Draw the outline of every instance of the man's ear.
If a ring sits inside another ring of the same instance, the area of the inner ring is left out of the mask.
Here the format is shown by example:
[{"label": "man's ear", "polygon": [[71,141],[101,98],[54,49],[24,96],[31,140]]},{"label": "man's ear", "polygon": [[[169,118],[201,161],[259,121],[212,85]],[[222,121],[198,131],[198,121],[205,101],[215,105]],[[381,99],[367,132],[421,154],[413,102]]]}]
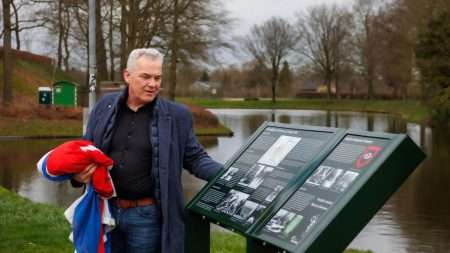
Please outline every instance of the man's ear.
[{"label": "man's ear", "polygon": [[123,74],[123,78],[126,83],[128,84],[129,82],[130,76],[130,72],[126,69],[125,69],[122,74]]}]

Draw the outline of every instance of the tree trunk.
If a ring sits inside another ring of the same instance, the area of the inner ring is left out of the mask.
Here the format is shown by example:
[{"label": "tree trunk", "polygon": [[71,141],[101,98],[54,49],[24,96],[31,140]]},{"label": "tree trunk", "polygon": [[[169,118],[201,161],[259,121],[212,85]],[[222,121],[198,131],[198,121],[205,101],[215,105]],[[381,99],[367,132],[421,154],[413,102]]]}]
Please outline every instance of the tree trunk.
[{"label": "tree trunk", "polygon": [[336,97],[339,101],[341,98],[341,93],[339,85],[340,77],[339,70],[340,72],[339,66],[336,70],[335,77],[335,87],[336,93]]},{"label": "tree trunk", "polygon": [[62,52],[63,34],[64,30],[62,17],[63,5],[62,0],[58,0],[58,39],[57,58],[57,67],[60,71],[62,68],[61,69],[62,64]]},{"label": "tree trunk", "polygon": [[272,99],[272,103],[276,103],[276,89],[278,78],[278,67],[274,65],[272,67],[272,77],[271,81]]},{"label": "tree trunk", "polygon": [[169,99],[174,101],[176,93],[177,77],[177,71],[178,49],[179,51],[178,44],[178,10],[178,0],[174,0],[173,2],[174,6],[173,24],[172,39],[170,47],[171,47],[171,56],[170,60],[171,60],[169,73],[170,77],[169,90]]},{"label": "tree trunk", "polygon": [[139,26],[139,24],[137,24],[137,19],[138,7],[139,1],[132,0],[128,0],[129,4],[129,12],[127,13],[126,26],[127,30],[126,31],[126,41],[127,39],[126,46],[127,44],[126,51],[126,56],[127,58],[129,54],[135,47],[136,49],[137,41],[137,30]]},{"label": "tree trunk", "polygon": [[332,79],[332,75],[331,73],[327,73],[326,75],[326,79],[325,82],[326,80],[327,92],[327,99],[331,99],[332,97],[331,85]]},{"label": "tree trunk", "polygon": [[67,8],[64,10],[65,14],[65,27],[63,35],[64,54],[63,57],[64,68],[67,72],[68,71],[70,70],[69,61],[70,57],[69,38],[70,29],[71,23],[70,14],[68,8]]},{"label": "tree trunk", "polygon": [[107,62],[106,55],[105,41],[103,35],[102,23],[101,18],[102,18],[101,13],[101,2],[102,1],[98,0],[96,2],[95,12],[96,11],[95,17],[96,29],[96,58],[97,74],[97,78],[98,82],[107,80],[108,78]]},{"label": "tree trunk", "polygon": [[13,7],[15,22],[15,29],[16,45],[16,49],[19,50],[21,49],[20,37],[19,20],[18,11],[16,5],[15,6],[14,1],[11,1],[11,6]]},{"label": "tree trunk", "polygon": [[122,0],[120,1],[121,5],[121,13],[120,30],[121,34],[120,57],[120,67],[123,71],[126,67],[128,54],[127,53],[127,31],[126,29],[127,25],[128,13],[126,9],[126,4],[127,6],[126,0]]},{"label": "tree trunk", "polygon": [[110,79],[112,82],[115,78],[115,68],[114,59],[113,40],[113,26],[114,26],[113,22],[114,2],[115,1],[110,1],[110,7],[109,26],[109,38],[108,36],[109,44],[109,48],[110,68]]},{"label": "tree trunk", "polygon": [[374,72],[372,64],[370,64],[368,65],[367,74],[367,86],[368,84],[367,97],[369,99],[373,99],[374,97],[374,93],[373,80]]},{"label": "tree trunk", "polygon": [[3,98],[2,102],[4,106],[8,106],[12,100],[12,76],[14,61],[14,56],[11,50],[11,31],[10,0],[2,0],[3,6],[3,22],[4,26],[3,49]]}]

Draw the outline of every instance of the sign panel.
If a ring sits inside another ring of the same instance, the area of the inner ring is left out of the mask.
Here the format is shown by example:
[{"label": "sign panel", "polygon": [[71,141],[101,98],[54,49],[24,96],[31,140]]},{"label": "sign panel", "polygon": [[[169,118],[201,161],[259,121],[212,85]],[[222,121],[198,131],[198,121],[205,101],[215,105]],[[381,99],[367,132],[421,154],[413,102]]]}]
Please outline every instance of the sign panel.
[{"label": "sign panel", "polygon": [[188,205],[189,214],[197,222],[188,226],[190,239],[186,249],[193,249],[186,252],[209,252],[209,245],[205,246],[202,250],[194,249],[206,235],[198,233],[201,223],[207,234],[210,221],[239,232],[248,238],[247,252],[263,252],[267,253],[284,252],[306,253],[319,252],[342,252],[345,248],[424,158],[424,154],[410,138],[403,134],[376,133],[363,131],[289,125],[268,123],[261,127],[250,140],[227,164],[222,172],[203,189]]},{"label": "sign panel", "polygon": [[283,245],[283,248],[293,251],[297,245],[301,244],[305,238],[332,208],[353,184],[361,178],[363,174],[367,172],[368,168],[381,154],[390,140],[386,139],[351,135],[347,135],[334,149],[327,157],[314,171],[307,179],[306,181],[273,216],[264,226],[259,234],[260,237],[275,244]]},{"label": "sign panel", "polygon": [[250,143],[230,164],[218,178],[201,193],[191,208],[224,224],[243,232],[257,221],[266,208],[270,205],[292,180],[304,171],[305,167],[324,147],[334,135],[333,129],[326,131],[267,126],[260,130]]}]

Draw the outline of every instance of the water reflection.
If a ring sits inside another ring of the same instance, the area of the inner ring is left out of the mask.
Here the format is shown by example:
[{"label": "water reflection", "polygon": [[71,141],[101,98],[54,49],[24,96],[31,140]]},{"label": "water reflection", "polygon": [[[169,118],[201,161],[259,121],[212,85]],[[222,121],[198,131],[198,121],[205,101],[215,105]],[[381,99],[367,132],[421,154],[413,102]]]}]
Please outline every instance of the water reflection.
[{"label": "water reflection", "polygon": [[[234,131],[234,137],[207,138],[199,138],[212,157],[224,164],[247,141],[250,136],[264,121],[274,119],[276,122],[345,128],[352,128],[382,132],[406,133],[426,152],[428,157],[391,198],[349,246],[362,249],[370,249],[377,253],[428,252],[448,252],[450,247],[450,178],[450,142],[450,130],[433,130],[425,126],[408,123],[391,115],[381,114],[304,110],[212,110],[223,123]],[[54,203],[65,207],[81,194],[78,189],[74,189],[66,183],[53,183],[41,178],[35,170],[35,164],[42,154],[64,140],[23,141],[0,141],[0,184],[5,187],[35,201]],[[188,201],[205,183],[184,172],[183,179],[185,197]]]},{"label": "water reflection", "polygon": [[39,158],[51,149],[65,140],[13,140],[15,141],[0,141],[0,185],[23,196],[30,198],[34,201],[48,203],[55,203],[62,206],[67,206],[80,195],[82,189],[75,189],[66,182],[50,182],[40,176],[36,170],[36,164]]}]

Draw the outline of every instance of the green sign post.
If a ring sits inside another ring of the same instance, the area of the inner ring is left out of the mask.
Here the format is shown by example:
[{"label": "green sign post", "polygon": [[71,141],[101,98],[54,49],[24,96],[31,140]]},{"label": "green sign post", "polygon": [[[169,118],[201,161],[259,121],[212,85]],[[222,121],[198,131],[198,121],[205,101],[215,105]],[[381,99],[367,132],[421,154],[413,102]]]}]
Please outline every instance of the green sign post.
[{"label": "green sign post", "polygon": [[232,157],[221,172],[199,192],[188,205],[188,215],[186,249],[188,253],[209,252],[209,223],[215,223],[247,237],[247,252],[342,252],[350,242],[425,157],[424,153],[406,135],[379,133],[331,128],[313,127],[269,123],[265,123],[256,131],[247,144]]}]

